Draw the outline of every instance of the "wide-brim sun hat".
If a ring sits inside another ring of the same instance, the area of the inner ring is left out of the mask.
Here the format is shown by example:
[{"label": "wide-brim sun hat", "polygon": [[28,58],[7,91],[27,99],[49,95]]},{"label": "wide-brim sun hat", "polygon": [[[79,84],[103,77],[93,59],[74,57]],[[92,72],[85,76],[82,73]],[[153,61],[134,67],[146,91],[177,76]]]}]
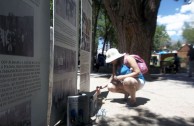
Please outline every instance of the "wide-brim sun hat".
[{"label": "wide-brim sun hat", "polygon": [[125,55],[126,53],[121,54],[121,52],[120,54],[116,48],[113,48],[109,49],[106,53],[106,63],[109,63]]}]

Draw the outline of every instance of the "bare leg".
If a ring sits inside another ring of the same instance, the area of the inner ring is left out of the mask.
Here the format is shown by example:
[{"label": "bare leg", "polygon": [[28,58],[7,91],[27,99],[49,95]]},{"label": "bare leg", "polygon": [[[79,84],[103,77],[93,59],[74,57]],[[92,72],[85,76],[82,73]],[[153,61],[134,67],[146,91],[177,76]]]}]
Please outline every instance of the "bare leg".
[{"label": "bare leg", "polygon": [[136,91],[140,88],[140,84],[139,81],[134,78],[130,77],[126,78],[125,78],[123,83],[124,89],[124,90],[130,94],[131,96],[130,102],[132,103],[132,104],[136,102]]},{"label": "bare leg", "polygon": [[129,93],[125,91],[123,85],[120,81],[114,81],[116,80],[112,81],[110,82],[112,83],[109,83],[107,88],[108,88],[109,91],[117,93],[123,93],[124,94]]}]

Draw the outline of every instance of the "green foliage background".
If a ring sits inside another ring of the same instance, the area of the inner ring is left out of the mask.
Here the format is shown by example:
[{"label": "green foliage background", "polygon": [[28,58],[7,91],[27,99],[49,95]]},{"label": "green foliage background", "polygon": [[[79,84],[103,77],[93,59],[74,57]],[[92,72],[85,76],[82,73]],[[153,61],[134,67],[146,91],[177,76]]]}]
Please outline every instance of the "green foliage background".
[{"label": "green foliage background", "polygon": [[184,38],[188,43],[193,44],[194,44],[194,22],[190,23],[185,23],[184,26],[183,33],[182,34]]}]

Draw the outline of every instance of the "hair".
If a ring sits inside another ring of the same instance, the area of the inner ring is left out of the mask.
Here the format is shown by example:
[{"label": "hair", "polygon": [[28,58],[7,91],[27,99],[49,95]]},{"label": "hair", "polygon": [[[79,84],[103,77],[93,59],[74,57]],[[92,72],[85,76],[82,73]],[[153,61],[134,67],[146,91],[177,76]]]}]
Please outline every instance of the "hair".
[{"label": "hair", "polygon": [[115,66],[116,70],[118,68],[123,64],[124,56],[123,56],[119,58],[118,58],[116,63]]}]

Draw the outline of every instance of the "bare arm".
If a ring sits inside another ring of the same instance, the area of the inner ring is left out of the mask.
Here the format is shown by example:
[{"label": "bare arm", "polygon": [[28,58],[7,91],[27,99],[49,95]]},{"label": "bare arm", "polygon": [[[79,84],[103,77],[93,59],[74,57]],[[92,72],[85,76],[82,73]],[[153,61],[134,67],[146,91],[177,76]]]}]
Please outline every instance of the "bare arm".
[{"label": "bare arm", "polygon": [[128,77],[137,77],[139,75],[140,71],[140,70],[136,61],[133,57],[129,56],[127,57],[127,61],[128,63],[130,68],[132,68],[132,72],[128,74],[124,75],[120,75],[116,77],[116,79],[121,80],[123,80]]},{"label": "bare arm", "polygon": [[[109,84],[114,78],[115,74],[115,66],[113,64],[112,73],[112,74],[108,81]],[[107,87],[108,86],[107,82],[105,85],[100,87],[102,89]]]}]

